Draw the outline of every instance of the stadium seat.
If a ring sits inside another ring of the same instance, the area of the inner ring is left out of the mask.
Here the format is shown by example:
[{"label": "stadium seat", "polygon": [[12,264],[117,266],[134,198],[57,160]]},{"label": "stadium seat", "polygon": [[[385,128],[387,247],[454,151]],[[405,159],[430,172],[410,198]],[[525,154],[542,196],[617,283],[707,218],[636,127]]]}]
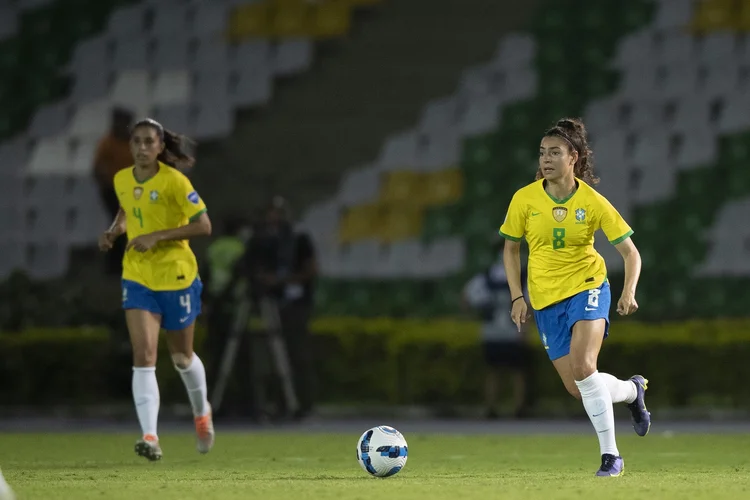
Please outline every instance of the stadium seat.
[{"label": "stadium seat", "polygon": [[[151,106],[151,76],[146,70],[130,70],[121,72],[117,76],[110,92],[110,99],[113,105],[120,106],[134,110],[137,116],[146,116]],[[103,113],[104,117],[108,118],[106,111],[108,104],[105,100],[93,113]],[[88,128],[83,135],[92,135],[97,133],[98,130]],[[102,130],[106,130],[106,127],[98,129],[99,134]]]},{"label": "stadium seat", "polygon": [[382,169],[387,170],[409,169],[416,165],[417,161],[417,133],[409,131],[393,135],[386,140],[381,151],[377,163]]},{"label": "stadium seat", "polygon": [[437,129],[430,134],[422,137],[422,143],[420,148],[417,153],[415,166],[422,170],[432,172],[456,165],[460,159],[461,147],[461,136],[458,127],[445,127],[447,128]]},{"label": "stadium seat", "polygon": [[186,4],[178,4],[164,2],[154,4],[152,12],[152,20],[150,28],[150,32],[154,36],[162,37],[179,36],[187,31],[189,27],[188,18],[190,5]]},{"label": "stadium seat", "polygon": [[148,66],[151,55],[149,48],[150,41],[143,36],[131,38],[126,35],[119,35],[119,37],[114,45],[114,52],[110,64],[111,69],[119,71],[144,69]]},{"label": "stadium seat", "polygon": [[351,3],[346,0],[330,0],[315,5],[312,23],[312,35],[316,38],[320,39],[341,37],[347,35],[351,28]]},{"label": "stadium seat", "polygon": [[70,105],[64,101],[43,106],[37,109],[29,126],[28,132],[28,136],[34,139],[53,136],[62,133],[70,120],[71,110]]},{"label": "stadium seat", "polygon": [[191,35],[200,39],[208,39],[215,38],[222,33],[226,27],[229,16],[229,7],[226,3],[218,2],[200,2],[194,9],[191,17],[190,30]]},{"label": "stadium seat", "polygon": [[424,189],[425,175],[418,172],[405,170],[387,172],[383,174],[381,193],[380,198],[383,203],[411,203],[417,206],[422,206],[425,195]]},{"label": "stadium seat", "polygon": [[363,240],[352,243],[344,250],[340,265],[340,272],[342,277],[357,278],[366,278],[375,277],[376,267],[372,264],[378,261],[380,252],[381,243],[376,240],[363,239]]},{"label": "stadium seat", "polygon": [[423,216],[423,211],[420,207],[407,203],[402,204],[393,204],[384,206],[381,222],[378,234],[379,240],[385,243],[390,243],[419,237],[421,233]]},{"label": "stadium seat", "polygon": [[737,24],[737,12],[735,8],[736,1],[731,0],[705,0],[697,3],[691,23],[694,32],[702,34],[726,30],[732,30],[736,28]]},{"label": "stadium seat", "polygon": [[380,230],[382,209],[380,205],[376,204],[365,204],[354,206],[347,209],[341,219],[339,230],[339,239],[341,243],[350,243],[359,240],[377,237]]},{"label": "stadium seat", "polygon": [[208,98],[198,101],[195,106],[195,113],[189,127],[190,132],[197,140],[216,140],[226,136],[231,132],[234,124],[234,112],[227,96],[222,96],[218,95],[214,98]]},{"label": "stadium seat", "polygon": [[313,12],[312,5],[304,0],[274,0],[271,18],[273,36],[283,38],[310,37],[313,33],[312,14]]},{"label": "stadium seat", "polygon": [[111,102],[107,98],[95,101],[91,101],[78,107],[71,121],[69,131],[70,137],[86,137],[100,134],[104,131],[108,130],[110,125],[110,113],[112,106]]},{"label": "stadium seat", "polygon": [[695,2],[691,0],[672,0],[668,1],[657,2],[657,10],[653,25],[656,29],[663,30],[678,30],[689,26],[693,15],[693,7]]},{"label": "stadium seat", "polygon": [[308,70],[312,64],[313,50],[312,42],[308,39],[293,39],[281,41],[277,44],[272,58],[272,62],[274,73],[279,76],[292,76]]},{"label": "stadium seat", "polygon": [[107,31],[112,37],[119,39],[130,39],[133,43],[146,31],[146,24],[147,6],[139,4],[121,7],[113,12],[108,20]]},{"label": "stadium seat", "polygon": [[251,106],[255,107],[267,104],[271,101],[273,94],[273,76],[270,66],[252,66],[248,66],[236,72],[236,85],[231,92],[231,98],[234,105],[238,107]]},{"label": "stadium seat", "polygon": [[217,40],[205,40],[198,44],[192,63],[191,69],[201,71],[224,71],[230,66],[229,50],[226,44]]},{"label": "stadium seat", "polygon": [[270,68],[272,55],[271,44],[266,40],[254,40],[241,43],[237,46],[231,62],[232,69],[241,71],[250,70],[263,71],[266,67]]},{"label": "stadium seat", "polygon": [[152,99],[151,104],[155,106],[170,106],[188,103],[192,94],[191,84],[191,80],[188,72],[184,68],[173,71],[164,71],[157,74],[154,80],[151,95]]},{"label": "stadium seat", "polygon": [[358,204],[365,204],[374,202],[378,199],[381,188],[381,175],[380,170],[372,166],[351,170],[344,174],[340,186],[337,199],[342,205],[351,206]]},{"label": "stadium seat", "polygon": [[65,135],[50,137],[38,141],[32,152],[27,168],[27,173],[31,175],[43,175],[57,173],[67,173],[69,170],[69,162],[70,148],[69,137]]},{"label": "stadium seat", "polygon": [[18,19],[16,11],[12,6],[0,6],[0,41],[11,38],[16,35],[19,27]]},{"label": "stadium seat", "polygon": [[421,200],[425,205],[434,206],[449,205],[458,202],[462,197],[464,193],[463,179],[464,179],[462,170],[458,168],[454,168],[432,173],[426,177],[424,190]]},{"label": "stadium seat", "polygon": [[86,177],[90,176],[93,169],[96,150],[98,146],[100,135],[94,135],[96,136],[80,137],[76,140],[72,149],[71,158],[69,164],[69,172],[73,175],[82,177]]},{"label": "stadium seat", "polygon": [[21,173],[24,169],[30,154],[29,147],[29,141],[28,137],[22,135],[0,143],[0,173],[5,174],[10,174],[15,175]]},{"label": "stadium seat", "polygon": [[231,42],[240,42],[247,38],[258,38],[269,37],[273,35],[271,16],[271,6],[270,2],[261,1],[263,2],[254,2],[244,5],[236,7],[230,14],[230,20],[227,34]]},{"label": "stadium seat", "polygon": [[176,71],[185,70],[190,64],[193,54],[192,42],[185,33],[165,34],[156,32],[154,36],[152,46],[153,46],[150,63],[150,68],[155,71],[164,71],[171,70]]},{"label": "stadium seat", "polygon": [[388,279],[410,277],[418,276],[418,271],[422,257],[422,244],[417,240],[406,240],[389,244],[379,263],[377,275],[382,278]]}]

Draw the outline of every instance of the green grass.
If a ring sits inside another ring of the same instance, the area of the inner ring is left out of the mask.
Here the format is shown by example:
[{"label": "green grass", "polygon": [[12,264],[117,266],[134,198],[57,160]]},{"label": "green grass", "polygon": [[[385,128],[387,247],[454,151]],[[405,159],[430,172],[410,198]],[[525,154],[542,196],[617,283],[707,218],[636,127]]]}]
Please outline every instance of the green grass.
[{"label": "green grass", "polygon": [[184,434],[166,434],[161,437],[165,456],[160,463],[148,463],[132,454],[133,436],[118,434],[8,434],[0,436],[0,461],[8,481],[15,487],[20,499],[200,499],[325,499],[348,500],[380,498],[425,499],[568,499],[605,498],[609,500],[643,498],[650,500],[672,499],[711,500],[750,498],[750,435],[686,435],[671,437],[653,435],[643,438],[620,436],[619,445],[626,462],[626,474],[619,478],[593,478],[598,462],[598,447],[594,436],[467,436],[409,435],[409,460],[402,473],[388,479],[374,479],[361,470],[354,457],[357,435],[325,434],[220,434],[215,450],[207,457],[196,454],[192,436]]}]

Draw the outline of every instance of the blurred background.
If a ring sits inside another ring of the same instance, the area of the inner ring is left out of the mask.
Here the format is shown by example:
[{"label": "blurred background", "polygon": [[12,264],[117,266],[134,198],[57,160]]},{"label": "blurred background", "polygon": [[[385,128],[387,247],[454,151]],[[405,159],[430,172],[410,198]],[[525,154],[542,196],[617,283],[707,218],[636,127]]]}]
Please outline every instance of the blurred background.
[{"label": "blurred background", "polygon": [[[196,167],[187,173],[209,207],[215,235],[193,243],[207,286],[195,344],[209,368],[209,395],[220,416],[261,420],[334,414],[410,413],[475,417],[584,416],[579,403],[568,396],[548,360],[532,322],[521,336],[513,333],[496,235],[513,192],[534,179],[538,142],[544,130],[565,115],[585,118],[603,193],[632,225],[644,261],[635,317],[614,317],[599,366],[623,379],[639,372],[650,378],[649,408],[663,416],[747,416],[750,412],[750,317],[750,0],[182,0],[0,0],[0,251],[0,415],[102,415],[132,419],[130,352],[120,304],[119,250],[105,256],[96,251],[96,240],[118,208],[110,188],[114,172],[129,165],[128,126],[146,115],[195,140]],[[189,413],[183,387],[167,355],[162,355],[158,367],[163,413]],[[622,260],[603,237],[596,245],[606,260],[616,300],[622,285]]]}]

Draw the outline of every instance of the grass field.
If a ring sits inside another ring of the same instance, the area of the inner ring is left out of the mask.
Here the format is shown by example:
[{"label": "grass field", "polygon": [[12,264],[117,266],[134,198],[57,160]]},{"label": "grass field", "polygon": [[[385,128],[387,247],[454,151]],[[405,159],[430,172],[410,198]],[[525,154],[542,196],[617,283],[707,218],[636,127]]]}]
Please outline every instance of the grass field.
[{"label": "grass field", "polygon": [[370,478],[360,468],[354,455],[358,434],[311,434],[287,433],[220,433],[215,450],[205,457],[196,454],[191,434],[164,434],[161,438],[165,455],[163,461],[151,464],[133,454],[133,434],[0,434],[0,464],[9,482],[16,488],[19,499],[206,499],[325,499],[348,500],[380,498],[425,499],[580,499],[585,498],[628,499],[750,499],[750,435],[651,435],[645,438],[621,436],[618,442],[626,463],[626,474],[619,478],[593,478],[598,462],[598,446],[594,435],[554,436],[461,435],[408,434],[409,454],[407,465],[399,475],[385,479]]}]

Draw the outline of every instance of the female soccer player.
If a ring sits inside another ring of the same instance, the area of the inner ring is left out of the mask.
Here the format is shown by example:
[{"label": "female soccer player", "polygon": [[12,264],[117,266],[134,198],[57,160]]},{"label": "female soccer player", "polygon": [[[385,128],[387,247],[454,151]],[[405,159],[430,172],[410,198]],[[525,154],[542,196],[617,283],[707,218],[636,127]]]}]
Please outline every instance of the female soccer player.
[{"label": "female soccer player", "polygon": [[135,406],[144,437],[135,444],[136,453],[150,460],[159,460],[162,456],[157,435],[157,420],[160,400],[155,371],[159,333],[162,327],[166,330],[167,344],[174,364],[186,387],[195,418],[198,452],[207,453],[215,443],[211,409],[207,399],[207,387],[204,365],[193,351],[194,322],[201,309],[201,283],[196,259],[190,248],[187,239],[211,234],[211,223],[204,203],[187,178],[174,167],[189,167],[195,160],[182,151],[182,137],[164,129],[157,121],[146,119],[135,124],[131,134],[130,145],[135,165],[116,173],[114,186],[121,208],[111,226],[99,237],[99,246],[104,251],[111,249],[116,238],[127,232],[128,242],[123,260],[122,297],[134,358],[132,388]]},{"label": "female soccer player", "polygon": [[504,250],[504,262],[512,300],[511,316],[519,330],[527,318],[527,306],[523,295],[520,276],[520,239],[525,236],[529,247],[528,282],[529,297],[543,345],[569,393],[581,400],[598,435],[602,457],[597,476],[618,476],[624,471],[624,462],[617,449],[612,402],[626,402],[631,412],[634,429],[639,436],[647,435],[651,421],[645,405],[646,378],[636,375],[625,381],[597,371],[597,359],[603,340],[608,334],[611,296],[604,259],[594,250],[594,232],[600,228],[622,255],[625,265],[625,285],[616,309],[620,315],[630,315],[638,309],[635,293],[641,267],[640,255],[630,238],[633,231],[608,201],[591,187],[599,182],[593,171],[592,155],[583,122],[573,119],[562,119],[544,135],[540,147],[537,180],[515,192],[500,232],[507,240]]}]

